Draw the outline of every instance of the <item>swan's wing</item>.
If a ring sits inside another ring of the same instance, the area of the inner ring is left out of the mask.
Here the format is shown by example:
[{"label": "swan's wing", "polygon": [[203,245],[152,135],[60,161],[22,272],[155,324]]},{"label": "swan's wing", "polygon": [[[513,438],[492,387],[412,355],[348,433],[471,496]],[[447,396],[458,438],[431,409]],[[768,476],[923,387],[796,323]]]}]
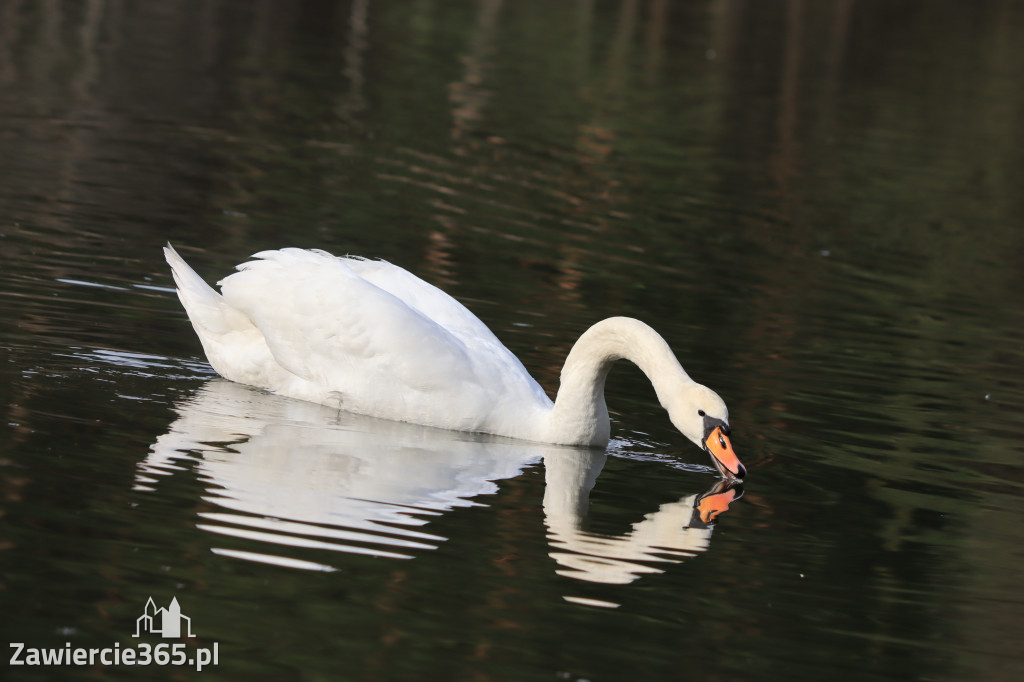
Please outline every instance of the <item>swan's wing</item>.
[{"label": "swan's wing", "polygon": [[496,345],[505,348],[485,324],[453,297],[402,268],[385,261],[349,257],[343,260],[363,279],[386,291],[440,325],[462,341]]},{"label": "swan's wing", "polygon": [[381,260],[374,261],[358,258],[345,258],[345,262],[363,279],[388,292],[442,327],[461,342],[476,362],[486,361],[491,370],[502,375],[505,391],[528,393],[538,404],[547,404],[551,401],[515,355],[509,351],[483,322],[453,297],[402,268]]},{"label": "swan's wing", "polygon": [[[469,362],[461,348],[446,331],[387,292],[356,275],[345,261],[324,253],[294,249],[256,253],[258,259],[239,265],[239,271],[219,282],[226,303],[247,315],[263,334],[276,360],[291,373],[310,381],[328,380],[339,366],[350,376],[355,365],[365,369],[386,366],[409,387],[438,383],[445,377],[455,380],[468,378]],[[433,359],[430,363],[412,363],[415,357]]]},{"label": "swan's wing", "polygon": [[[414,284],[411,304],[356,273],[349,259],[339,259],[323,252],[286,249],[260,253],[220,283],[225,302],[247,315],[260,330],[274,359],[299,380],[271,390],[320,402],[337,403],[349,410],[383,417],[466,430],[486,430],[487,408],[509,392],[508,382],[519,384],[525,380],[502,369],[508,360],[500,353],[516,359],[496,341],[479,346],[484,335],[462,316],[453,332],[415,306],[435,312],[443,299]],[[401,279],[392,273],[391,287],[404,296],[410,294],[394,285]],[[445,321],[461,315],[447,304]]]}]

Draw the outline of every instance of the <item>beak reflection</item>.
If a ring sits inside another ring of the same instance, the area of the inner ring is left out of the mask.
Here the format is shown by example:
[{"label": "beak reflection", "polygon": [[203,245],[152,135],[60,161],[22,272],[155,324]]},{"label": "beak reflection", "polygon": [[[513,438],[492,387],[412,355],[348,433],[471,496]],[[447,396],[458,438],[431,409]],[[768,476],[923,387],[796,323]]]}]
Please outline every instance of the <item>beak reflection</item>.
[{"label": "beak reflection", "polygon": [[695,513],[703,524],[712,524],[720,514],[728,510],[730,504],[744,495],[742,485],[733,480],[720,480],[717,484],[700,497],[695,507]]}]

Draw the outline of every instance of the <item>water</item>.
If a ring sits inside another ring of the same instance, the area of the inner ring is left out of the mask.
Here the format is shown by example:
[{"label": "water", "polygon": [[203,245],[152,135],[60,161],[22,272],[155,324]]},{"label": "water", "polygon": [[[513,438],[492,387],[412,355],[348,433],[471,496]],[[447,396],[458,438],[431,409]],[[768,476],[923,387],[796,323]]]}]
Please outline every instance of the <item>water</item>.
[{"label": "water", "polygon": [[[138,646],[132,635],[149,597],[161,608],[177,598],[196,635],[186,649],[219,647],[202,677],[385,680],[851,679],[1016,680],[1023,674],[1021,602],[1024,320],[1021,305],[1024,62],[1018,46],[1024,15],[1015,3],[728,2],[510,3],[103,3],[0,3],[0,406],[0,604],[3,639],[36,648]],[[615,437],[606,454],[391,424],[266,395],[215,378],[178,303],[158,247],[169,240],[212,282],[256,250],[292,244],[389,259],[452,293],[479,315],[552,393],[570,343],[593,320],[624,313],[646,320],[666,337],[692,375],[721,393],[731,408],[734,444],[751,473],[742,489],[720,489],[708,458],[673,430],[639,371],[617,366],[607,385]],[[94,665],[4,668],[4,679],[167,677],[168,668]]]}]

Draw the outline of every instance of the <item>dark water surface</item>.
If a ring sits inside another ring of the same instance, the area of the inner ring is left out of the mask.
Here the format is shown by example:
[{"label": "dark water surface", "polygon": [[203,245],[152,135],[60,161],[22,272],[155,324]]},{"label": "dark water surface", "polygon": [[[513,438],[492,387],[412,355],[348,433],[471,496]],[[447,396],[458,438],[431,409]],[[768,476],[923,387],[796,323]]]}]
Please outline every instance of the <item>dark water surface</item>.
[{"label": "dark water surface", "polygon": [[[1,641],[43,648],[179,643],[220,652],[202,679],[489,680],[1017,680],[1022,678],[1024,494],[1024,12],[1019,2],[830,2],[500,2],[0,2],[0,623]],[[552,393],[567,349],[589,323],[617,313],[642,318],[664,334],[692,376],[716,389],[730,405],[735,447],[751,472],[743,490],[721,490],[707,458],[673,429],[636,368],[615,368],[607,386],[615,436],[607,454],[444,432],[367,419],[265,394],[215,378],[176,298],[159,247],[169,240],[212,282],[255,251],[292,244],[389,259],[452,293],[482,318]],[[4,667],[2,679],[193,677],[193,668],[103,666]],[[196,638],[131,637],[149,597],[161,608],[176,598]]]}]

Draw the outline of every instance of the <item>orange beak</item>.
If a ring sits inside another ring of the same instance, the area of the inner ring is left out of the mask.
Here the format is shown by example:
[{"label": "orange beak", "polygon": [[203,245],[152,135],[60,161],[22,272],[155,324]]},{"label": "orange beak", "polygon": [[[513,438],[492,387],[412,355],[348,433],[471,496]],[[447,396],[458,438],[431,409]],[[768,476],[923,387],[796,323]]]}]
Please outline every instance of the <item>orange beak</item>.
[{"label": "orange beak", "polygon": [[713,429],[704,442],[705,447],[711,455],[716,466],[722,475],[732,478],[744,478],[746,474],[746,469],[739,460],[732,448],[729,437],[722,430],[720,426]]}]

